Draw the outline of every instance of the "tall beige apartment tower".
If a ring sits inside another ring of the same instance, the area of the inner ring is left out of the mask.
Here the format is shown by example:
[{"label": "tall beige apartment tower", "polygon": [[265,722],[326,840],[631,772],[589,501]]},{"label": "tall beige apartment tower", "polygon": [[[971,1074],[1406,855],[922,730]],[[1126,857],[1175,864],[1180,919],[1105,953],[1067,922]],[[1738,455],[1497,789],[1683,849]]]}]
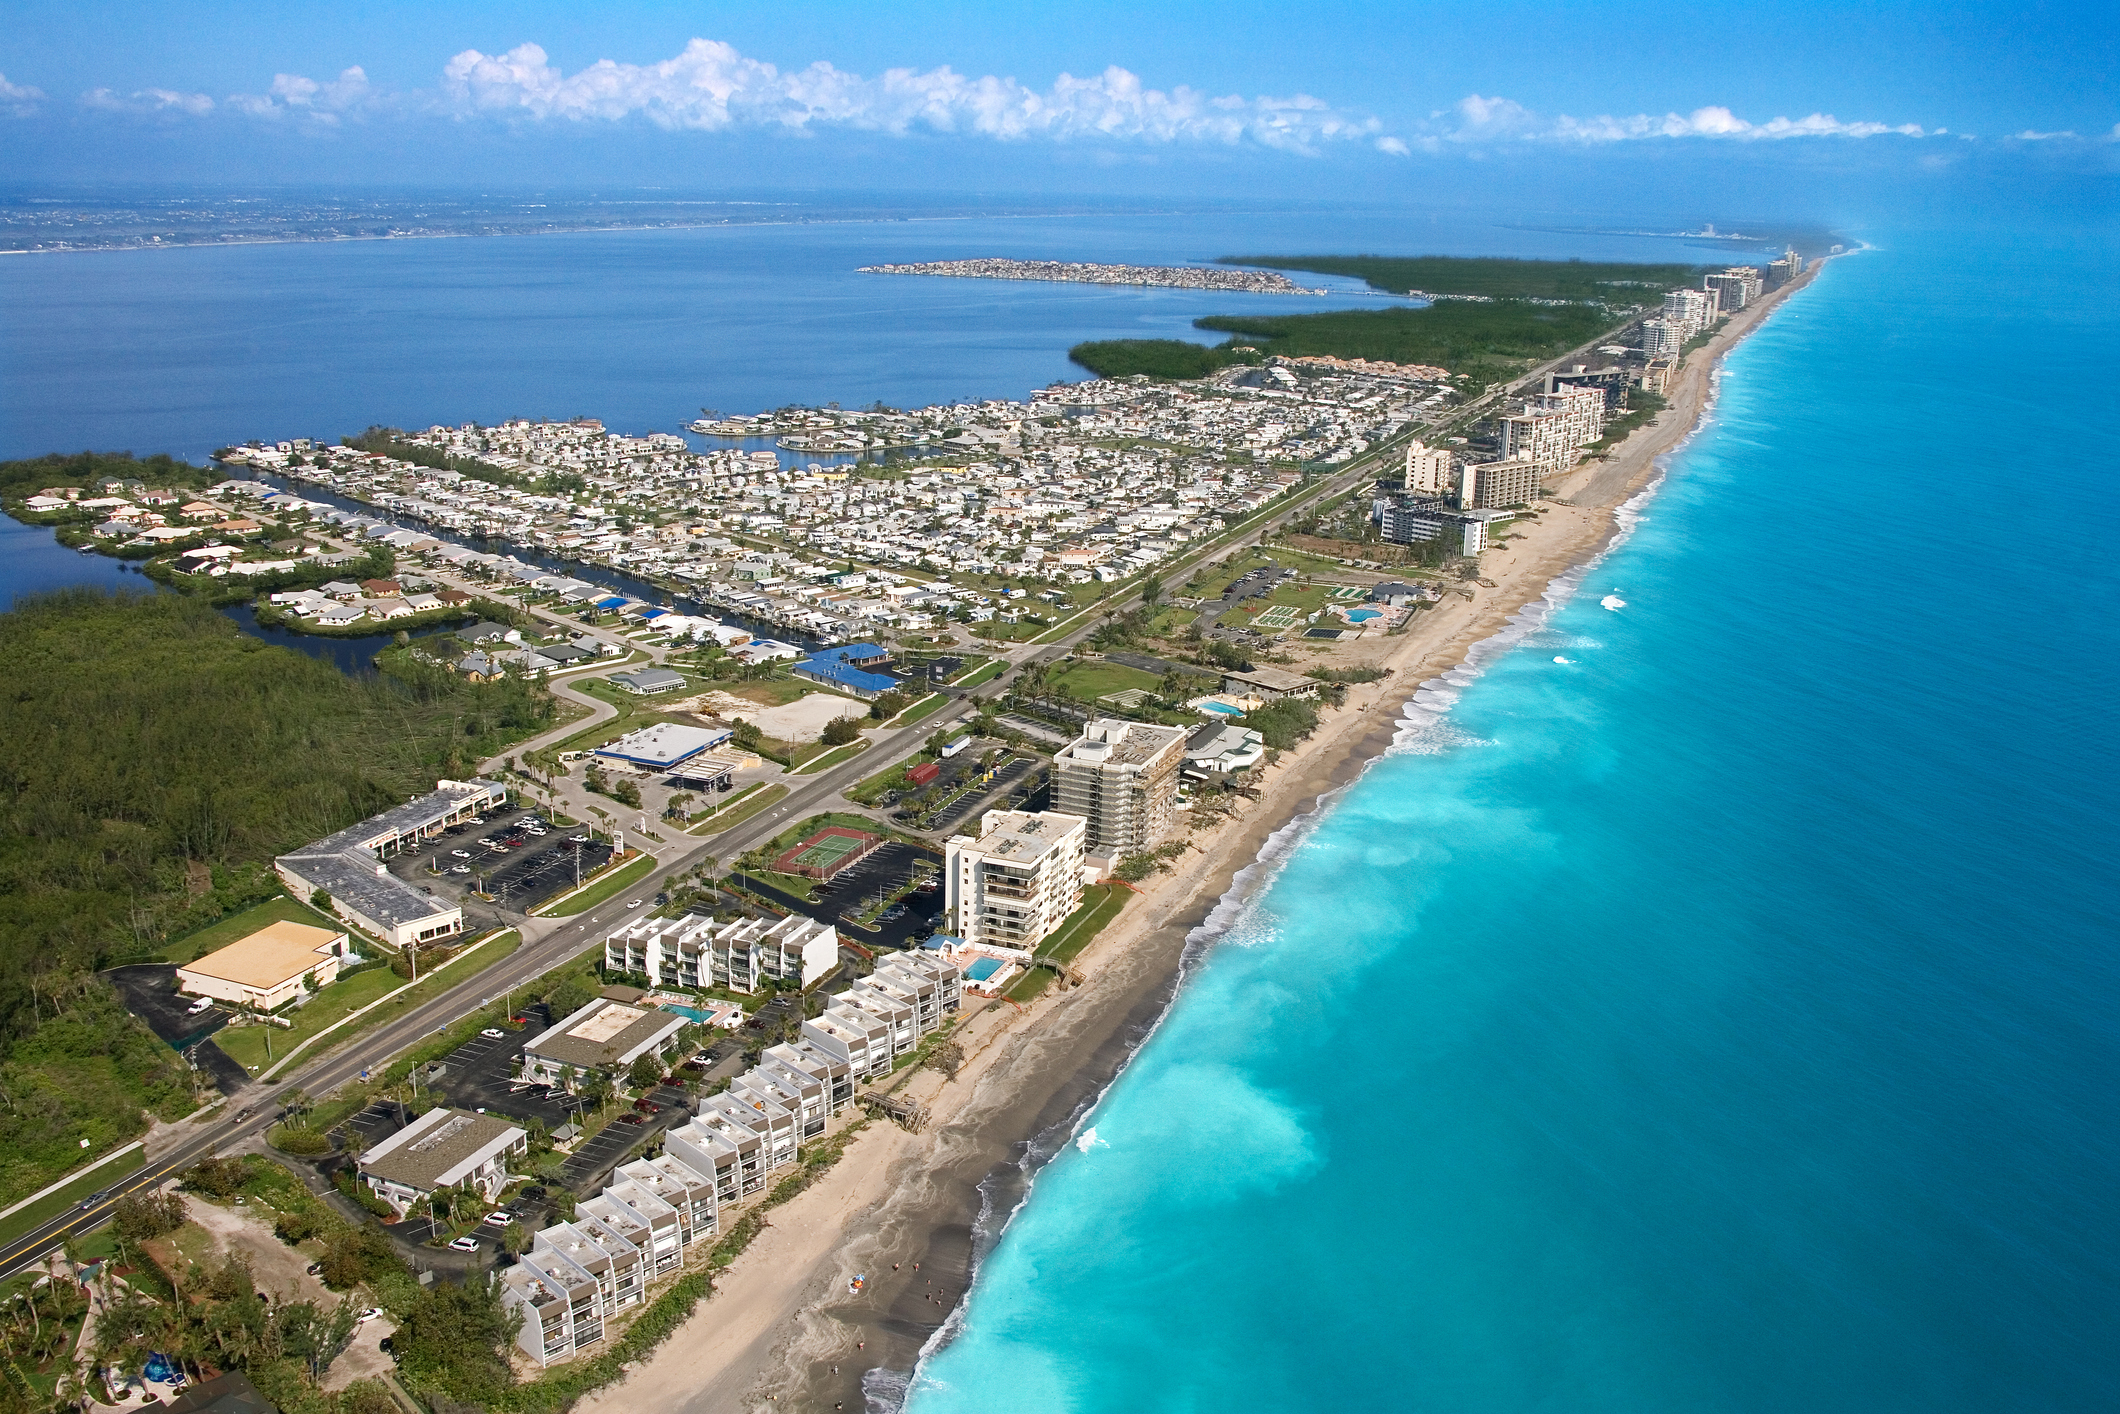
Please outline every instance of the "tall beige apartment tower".
[{"label": "tall beige apartment tower", "polygon": [[1175,812],[1176,787],[1187,735],[1185,728],[1100,718],[1087,723],[1080,738],[1056,755],[1053,797],[1054,810],[1086,821],[1086,852],[1108,858],[1140,851],[1166,832]]},{"label": "tall beige apartment tower", "polygon": [[1417,438],[1408,446],[1405,464],[1403,489],[1407,492],[1433,495],[1447,493],[1453,487],[1453,455],[1446,449],[1429,447]]}]

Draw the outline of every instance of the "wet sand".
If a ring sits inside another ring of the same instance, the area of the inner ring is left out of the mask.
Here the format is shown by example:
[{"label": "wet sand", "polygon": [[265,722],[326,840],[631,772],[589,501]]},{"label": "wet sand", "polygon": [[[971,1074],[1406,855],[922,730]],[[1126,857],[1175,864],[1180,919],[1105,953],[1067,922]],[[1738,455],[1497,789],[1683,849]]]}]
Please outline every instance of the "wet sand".
[{"label": "wet sand", "polygon": [[[864,1380],[891,1407],[918,1355],[963,1295],[976,1259],[975,1234],[997,1229],[1020,1198],[1028,1175],[1066,1137],[1074,1119],[1109,1083],[1174,995],[1188,938],[1281,831],[1389,749],[1405,702],[1419,683],[1451,668],[1556,580],[1610,543],[1616,509],[1657,475],[1657,461],[1691,431],[1712,398],[1712,374],[1724,353],[1813,277],[1809,274],[1739,314],[1680,370],[1666,410],[1603,460],[1564,475],[1537,520],[1510,527],[1510,542],[1481,558],[1482,585],[1419,614],[1399,637],[1363,640],[1352,652],[1322,648],[1316,661],[1388,665],[1391,678],[1349,689],[1345,707],[1324,712],[1318,732],[1265,769],[1259,797],[1211,833],[1203,830],[1170,872],[1153,876],[1076,964],[1083,984],[1020,1008],[1000,1002],[970,1005],[958,1032],[969,1059],[955,1078],[922,1071],[906,1087],[934,1116],[921,1135],[873,1122],[831,1172],[782,1208],[687,1323],[625,1379],[577,1406],[586,1414],[628,1411],[865,1410]],[[858,1271],[869,1279],[860,1297],[847,1295],[847,1279]]]}]

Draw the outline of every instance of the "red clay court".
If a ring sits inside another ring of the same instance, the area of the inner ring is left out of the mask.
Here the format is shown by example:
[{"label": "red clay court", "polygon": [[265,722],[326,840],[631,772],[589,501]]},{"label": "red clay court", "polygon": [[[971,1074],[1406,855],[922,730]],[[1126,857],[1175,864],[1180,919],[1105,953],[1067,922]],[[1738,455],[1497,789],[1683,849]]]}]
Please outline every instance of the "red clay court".
[{"label": "red clay court", "polygon": [[778,857],[773,866],[775,872],[821,880],[825,880],[859,860],[882,842],[882,837],[843,827],[829,826],[815,833]]}]

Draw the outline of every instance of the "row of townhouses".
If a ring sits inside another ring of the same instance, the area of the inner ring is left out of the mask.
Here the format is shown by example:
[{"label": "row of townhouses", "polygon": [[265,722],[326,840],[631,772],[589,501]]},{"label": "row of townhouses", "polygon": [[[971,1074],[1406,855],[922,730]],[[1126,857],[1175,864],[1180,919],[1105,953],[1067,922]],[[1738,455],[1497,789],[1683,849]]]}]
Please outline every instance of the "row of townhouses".
[{"label": "row of townhouses", "polygon": [[823,1134],[831,1119],[856,1103],[859,1085],[884,1075],[960,1006],[962,978],[953,963],[931,952],[888,955],[872,974],[829,1000],[821,1016],[803,1021],[798,1041],[773,1045],[722,1093],[701,1098],[685,1122],[666,1131],[662,1155],[621,1165],[600,1194],[579,1203],[573,1220],[553,1223],[536,1234],[530,1251],[501,1274],[504,1305],[524,1314],[517,1345],[545,1365],[602,1342],[612,1318],[646,1301],[651,1283],[680,1269],[689,1248],[718,1237],[723,1209],[764,1192],[773,1173],[796,1163],[798,1144]]}]

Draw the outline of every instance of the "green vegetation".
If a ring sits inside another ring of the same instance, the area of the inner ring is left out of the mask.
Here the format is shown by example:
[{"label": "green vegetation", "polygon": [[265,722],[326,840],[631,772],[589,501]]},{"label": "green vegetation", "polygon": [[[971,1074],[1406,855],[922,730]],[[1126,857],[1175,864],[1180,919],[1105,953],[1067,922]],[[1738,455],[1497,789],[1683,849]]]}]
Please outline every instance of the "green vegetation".
[{"label": "green vegetation", "polygon": [[1009,665],[1006,659],[996,659],[975,670],[957,685],[966,688],[976,687],[1001,675]]},{"label": "green vegetation", "polygon": [[171,942],[157,954],[160,960],[182,964],[192,961],[276,922],[284,921],[342,931],[346,926],[285,894],[193,932]]},{"label": "green vegetation", "polygon": [[835,749],[814,757],[795,770],[794,774],[814,774],[847,760],[867,749],[871,743],[865,739],[860,739],[839,746]]},{"label": "green vegetation", "polygon": [[566,916],[581,913],[605,901],[617,893],[646,877],[656,867],[653,855],[642,854],[544,912],[549,916]]},{"label": "green vegetation", "polygon": [[[1036,949],[1036,955],[1051,958],[1063,964],[1071,963],[1123,909],[1132,893],[1122,885],[1109,881],[1085,888],[1082,904]],[[1052,980],[1052,973],[1042,968],[1028,969],[1004,994],[1008,999],[1020,1002],[1030,1000],[1040,994]]]},{"label": "green vegetation", "polygon": [[715,833],[732,827],[754,817],[789,794],[790,787],[776,783],[761,788],[755,785],[740,793],[738,799],[701,823],[692,827],[687,833],[698,835]]},{"label": "green vegetation", "polygon": [[1647,304],[1667,290],[1696,283],[1708,267],[1694,265],[1532,260],[1492,257],[1419,256],[1415,257],[1302,255],[1294,256],[1223,256],[1218,263],[1362,278],[1373,289],[1402,294],[1415,289],[1436,293],[1477,295],[1495,299],[1549,298],[1608,301],[1618,304]]},{"label": "green vegetation", "polygon": [[1453,372],[1488,378],[1503,377],[1585,343],[1614,326],[1615,317],[1591,305],[1545,306],[1516,301],[1490,303],[1446,302],[1419,308],[1398,306],[1375,310],[1353,310],[1289,316],[1211,316],[1194,322],[1199,327],[1234,333],[1266,354],[1290,357],[1322,355],[1441,366]]},{"label": "green vegetation", "polygon": [[97,971],[115,963],[153,959],[178,938],[283,894],[269,859],[469,770],[551,717],[550,697],[531,683],[473,685],[386,654],[384,675],[351,680],[325,663],[248,638],[212,608],[173,594],[125,595],[82,590],[23,600],[0,620],[0,660],[9,664],[9,692],[0,704],[0,1203],[29,1192],[145,1129],[148,1113],[174,1120],[198,1103],[193,1072],[126,1012]]},{"label": "green vegetation", "polygon": [[1311,734],[1318,724],[1318,713],[1313,703],[1297,698],[1283,698],[1260,708],[1239,719],[1241,725],[1260,732],[1266,746],[1278,750],[1288,749]]},{"label": "green vegetation", "polygon": [[[1267,357],[1332,356],[1440,366],[1484,381],[1505,377],[1592,340],[1613,325],[1616,317],[1594,301],[1623,306],[1652,303],[1666,289],[1695,282],[1703,268],[1694,265],[1372,256],[1223,256],[1225,263],[1356,276],[1380,290],[1482,295],[1483,301],[1440,301],[1426,307],[1335,311],[1316,314],[1212,316],[1196,320],[1194,327],[1230,333],[1234,338],[1210,349],[1178,340],[1124,340],[1084,343],[1070,349],[1070,359],[1102,377],[1200,378],[1235,363],[1256,363]],[[1555,307],[1531,300],[1584,301]]]},{"label": "green vegetation", "polygon": [[888,727],[904,727],[917,724],[947,704],[950,699],[945,694],[933,693],[915,704],[887,723]]},{"label": "green vegetation", "polygon": [[[270,1028],[271,1055],[267,1056],[265,1043],[268,1027],[227,1028],[214,1037],[225,1053],[247,1066],[266,1067],[285,1059],[294,1048],[407,983],[407,978],[393,966],[364,969],[321,990],[310,1002],[288,1014],[295,1024],[291,1029]],[[442,967],[447,958],[430,964],[430,950],[422,949],[419,983],[337,1031],[322,1045],[328,1050],[427,1001],[463,980],[464,974]],[[475,957],[480,968],[498,963],[522,944],[520,934],[511,929],[480,944]]]},{"label": "green vegetation", "polygon": [[1069,359],[1103,378],[1123,378],[1138,375],[1164,379],[1199,379],[1238,361],[1260,362],[1258,355],[1242,358],[1224,346],[1206,346],[1179,339],[1089,341],[1069,348]]},{"label": "green vegetation", "polygon": [[221,474],[213,468],[194,466],[162,454],[136,460],[129,452],[113,453],[82,452],[73,454],[51,454],[37,458],[0,462],[0,500],[12,502],[34,495],[46,487],[94,487],[101,479],[134,480],[149,488],[202,489],[219,480]]},{"label": "green vegetation", "polygon": [[70,1209],[93,1193],[114,1185],[140,1164],[139,1141],[122,1147],[137,1151],[131,1159],[118,1159],[80,1176],[56,1191],[0,1220],[0,1249]]},{"label": "green vegetation", "polygon": [[1161,693],[1161,679],[1156,674],[1111,661],[1093,660],[1071,662],[1061,671],[1052,674],[1046,679],[1047,691],[1090,703],[1107,695],[1137,689],[1153,694]]}]

